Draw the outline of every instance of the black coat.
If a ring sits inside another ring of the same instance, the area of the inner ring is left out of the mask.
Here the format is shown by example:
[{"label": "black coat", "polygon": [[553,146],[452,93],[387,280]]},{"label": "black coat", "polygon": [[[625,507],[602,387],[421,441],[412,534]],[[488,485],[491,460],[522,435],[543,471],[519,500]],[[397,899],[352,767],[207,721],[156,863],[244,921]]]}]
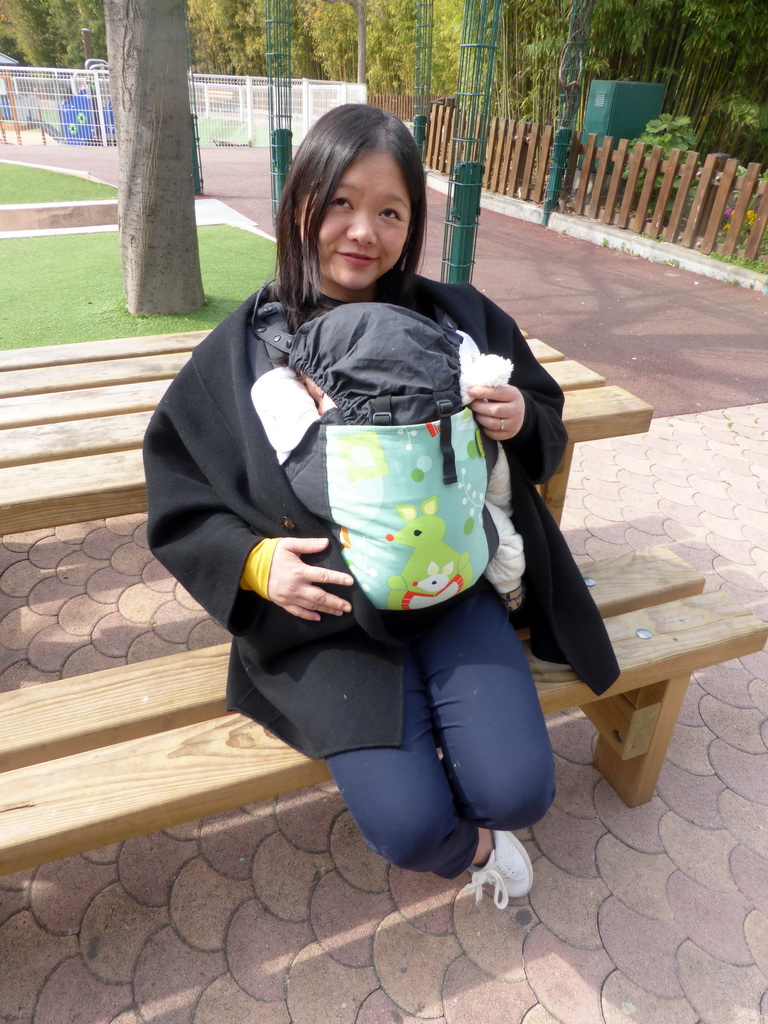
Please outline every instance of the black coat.
[{"label": "black coat", "polygon": [[[148,501],[148,534],[151,550],[210,615],[234,635],[227,688],[227,705],[262,723],[288,743],[313,757],[370,746],[397,746],[402,738],[402,645],[390,635],[360,587],[337,588],[354,608],[344,616],[323,615],[319,623],[302,620],[238,585],[247,554],[263,537],[329,537],[328,549],[306,560],[344,572],[348,571],[337,539],[299,502],[275,456],[250,399],[253,374],[247,353],[255,295],[218,326],[196,349],[159,404],[147,430],[144,448]],[[560,531],[532,485],[549,478],[559,466],[567,436],[561,420],[562,392],[546,371],[538,364],[513,320],[470,285],[445,285],[419,278],[416,307],[423,312],[438,305],[484,349],[514,361],[512,381],[525,394],[526,412],[521,433],[504,444],[511,472],[514,525],[523,538],[527,567],[525,612],[530,626],[533,652],[546,660],[568,661],[595,693],[602,693],[618,676],[618,666],[599,614]]]}]

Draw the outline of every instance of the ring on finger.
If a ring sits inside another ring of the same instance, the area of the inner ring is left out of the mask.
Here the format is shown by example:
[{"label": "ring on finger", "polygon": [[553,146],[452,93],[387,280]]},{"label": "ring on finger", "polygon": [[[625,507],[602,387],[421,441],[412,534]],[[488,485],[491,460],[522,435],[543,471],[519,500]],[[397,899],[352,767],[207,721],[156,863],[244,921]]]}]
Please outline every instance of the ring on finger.
[{"label": "ring on finger", "polygon": [[505,423],[504,419],[500,419],[499,423],[500,423],[499,427],[499,431],[503,431],[504,429],[504,423]]}]

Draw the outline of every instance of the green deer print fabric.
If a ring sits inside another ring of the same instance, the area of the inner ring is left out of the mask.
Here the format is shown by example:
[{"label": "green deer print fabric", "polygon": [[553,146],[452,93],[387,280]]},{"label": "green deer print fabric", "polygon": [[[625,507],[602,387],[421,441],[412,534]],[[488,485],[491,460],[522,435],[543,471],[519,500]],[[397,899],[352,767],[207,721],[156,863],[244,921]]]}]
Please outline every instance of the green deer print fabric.
[{"label": "green deer print fabric", "polygon": [[325,432],[327,497],[331,520],[338,525],[346,563],[376,608],[395,610],[420,609],[442,602],[471,585],[485,570],[490,554],[483,522],[483,508],[488,475],[480,432],[470,411],[465,409],[451,416],[451,437],[456,459],[457,483],[444,484],[439,439],[440,422],[401,426],[351,426],[327,424]]}]

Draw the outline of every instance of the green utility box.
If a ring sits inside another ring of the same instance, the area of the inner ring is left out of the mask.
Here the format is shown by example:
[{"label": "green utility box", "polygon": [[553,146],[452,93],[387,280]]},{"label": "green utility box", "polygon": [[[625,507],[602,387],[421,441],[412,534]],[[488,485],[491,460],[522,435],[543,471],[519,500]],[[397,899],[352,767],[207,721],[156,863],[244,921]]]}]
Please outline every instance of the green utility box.
[{"label": "green utility box", "polygon": [[593,80],[590,85],[583,126],[582,141],[586,141],[588,134],[597,134],[597,146],[601,145],[605,135],[612,136],[615,145],[620,138],[631,140],[642,134],[648,122],[660,115],[666,87],[661,84],[641,83],[622,81]]}]

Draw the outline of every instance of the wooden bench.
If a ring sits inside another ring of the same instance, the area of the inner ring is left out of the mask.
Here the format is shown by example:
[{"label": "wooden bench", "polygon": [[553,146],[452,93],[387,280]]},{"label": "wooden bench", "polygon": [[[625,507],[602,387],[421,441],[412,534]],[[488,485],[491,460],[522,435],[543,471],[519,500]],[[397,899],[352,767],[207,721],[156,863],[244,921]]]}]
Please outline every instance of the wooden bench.
[{"label": "wooden bench", "polygon": [[[299,754],[244,717],[225,711],[224,692],[229,644],[225,644],[11,692],[0,695],[0,747],[4,771],[0,778],[0,873],[7,873],[312,785],[329,778],[325,763]],[[763,649],[768,627],[720,591],[702,593],[703,577],[664,548],[589,563],[583,570],[606,622],[621,668],[621,676],[608,693],[598,698],[572,672],[546,673],[532,666],[545,715],[580,706],[599,731],[594,763],[629,807],[651,799],[692,671]]]},{"label": "wooden bench", "polygon": [[[304,787],[328,778],[325,764],[300,755],[242,716],[225,713],[224,697],[228,644],[0,694],[0,873],[6,873]],[[0,533],[5,535],[146,510],[140,447],[145,426],[160,396],[205,332],[0,353]],[[692,671],[763,649],[768,627],[722,593],[703,593],[704,578],[664,549],[591,563],[583,568],[608,627],[621,667],[621,678],[599,699],[571,672],[547,673],[532,665],[545,714],[581,707],[599,731],[594,762],[628,806],[650,800]],[[652,407],[536,339],[529,339],[532,349],[563,387],[569,442],[561,467],[541,492],[559,521],[575,443],[647,430]]]},{"label": "wooden bench", "polygon": [[[140,447],[146,425],[161,395],[206,332],[95,342],[0,352],[0,535],[145,511],[147,507]],[[569,444],[559,472],[540,489],[555,518],[560,521],[574,446],[577,442],[646,431],[651,421],[652,407],[622,388],[607,385],[602,377],[536,339],[528,339],[535,354],[565,390],[564,420],[569,431]]]}]

